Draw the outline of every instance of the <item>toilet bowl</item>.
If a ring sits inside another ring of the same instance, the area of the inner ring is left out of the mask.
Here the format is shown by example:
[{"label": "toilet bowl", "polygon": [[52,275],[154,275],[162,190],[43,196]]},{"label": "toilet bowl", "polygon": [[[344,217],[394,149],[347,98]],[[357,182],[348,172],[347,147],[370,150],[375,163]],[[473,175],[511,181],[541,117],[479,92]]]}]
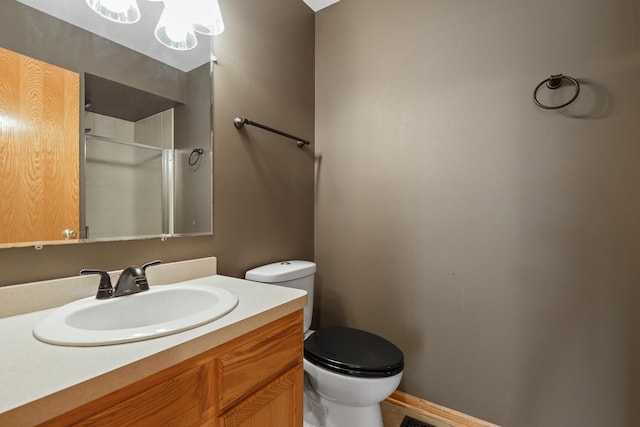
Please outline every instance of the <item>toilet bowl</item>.
[{"label": "toilet bowl", "polygon": [[313,332],[309,330],[312,318],[314,263],[303,261],[286,261],[256,268],[247,272],[245,279],[306,290],[308,294],[308,302],[305,308],[304,369],[305,373],[304,396],[304,427],[383,427],[380,402],[388,397],[399,386],[404,366],[404,359],[401,350],[385,339],[376,335],[362,330],[338,326],[326,327]]}]

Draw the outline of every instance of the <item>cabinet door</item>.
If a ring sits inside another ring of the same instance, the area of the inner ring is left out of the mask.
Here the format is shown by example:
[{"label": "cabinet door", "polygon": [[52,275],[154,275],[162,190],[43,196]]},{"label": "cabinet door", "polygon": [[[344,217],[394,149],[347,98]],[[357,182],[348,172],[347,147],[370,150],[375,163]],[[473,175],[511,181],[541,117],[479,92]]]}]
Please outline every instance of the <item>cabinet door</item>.
[{"label": "cabinet door", "polygon": [[79,74],[5,49],[0,48],[0,182],[0,244],[8,243],[62,240],[65,228],[79,231]]},{"label": "cabinet door", "polygon": [[303,368],[301,364],[275,380],[218,418],[217,427],[300,427],[303,423],[303,416],[302,412],[303,404]]},{"label": "cabinet door", "polygon": [[[160,426],[197,427],[211,424],[209,413],[212,389],[212,365],[210,361],[185,370],[183,365],[168,369],[159,376],[153,376],[131,386],[41,425],[48,427],[86,426],[97,427],[156,427]],[[96,413],[97,408],[103,409]]]},{"label": "cabinet door", "polygon": [[301,311],[285,317],[230,343],[229,347],[222,347],[216,361],[216,377],[217,413],[223,413],[259,390],[286,372],[292,369],[302,362],[303,348],[303,318]]}]

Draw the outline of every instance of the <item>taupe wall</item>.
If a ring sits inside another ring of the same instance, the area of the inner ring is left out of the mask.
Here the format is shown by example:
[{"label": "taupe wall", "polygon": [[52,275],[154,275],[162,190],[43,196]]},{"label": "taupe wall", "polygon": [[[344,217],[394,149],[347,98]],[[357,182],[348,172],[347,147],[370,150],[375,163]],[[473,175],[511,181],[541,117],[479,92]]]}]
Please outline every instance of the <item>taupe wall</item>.
[{"label": "taupe wall", "polygon": [[[209,126],[201,126],[202,123],[209,123],[211,119],[211,96],[211,84],[210,65],[206,64],[187,73],[187,98],[189,102],[175,108],[175,123],[176,129],[174,143],[175,204],[181,209],[175,209],[174,230],[175,234],[210,232],[212,227],[210,206],[212,201],[211,182],[211,136]],[[191,157],[192,149],[202,148],[203,154],[198,157]]]},{"label": "taupe wall", "polygon": [[314,125],[314,13],[300,0],[219,0],[227,29],[217,40],[215,51],[219,61],[215,69],[214,102],[215,119],[214,166],[214,235],[220,243],[216,251],[224,274],[243,275],[247,267],[285,259],[313,260],[314,220],[314,145],[299,149],[294,142],[254,127],[237,130],[233,124],[233,117],[243,116],[295,135],[313,139]]},{"label": "taupe wall", "polygon": [[[636,0],[494,1],[444,0],[344,0],[316,14],[316,153],[321,159],[317,169],[316,248],[319,324],[345,324],[377,332],[399,345],[406,354],[406,372],[400,390],[503,425],[520,427],[559,426],[640,426],[638,384],[638,292],[640,272],[640,135],[637,116],[640,107],[638,5]],[[584,83],[578,102],[560,112],[543,111],[532,104],[532,91],[537,84],[554,72],[572,75]]]},{"label": "taupe wall", "polygon": [[313,147],[300,150],[294,144],[264,133],[256,128],[238,132],[232,124],[233,117],[240,114],[312,138],[314,126],[314,14],[299,0],[220,0],[227,30],[216,38],[216,54],[220,61],[215,71],[214,130],[214,224],[213,237],[177,238],[162,242],[158,240],[58,246],[47,246],[41,252],[30,248],[0,249],[0,285],[74,275],[83,267],[113,269],[158,258],[167,262],[211,255],[218,256],[220,274],[241,276],[245,270],[259,264],[289,258],[313,259]]}]

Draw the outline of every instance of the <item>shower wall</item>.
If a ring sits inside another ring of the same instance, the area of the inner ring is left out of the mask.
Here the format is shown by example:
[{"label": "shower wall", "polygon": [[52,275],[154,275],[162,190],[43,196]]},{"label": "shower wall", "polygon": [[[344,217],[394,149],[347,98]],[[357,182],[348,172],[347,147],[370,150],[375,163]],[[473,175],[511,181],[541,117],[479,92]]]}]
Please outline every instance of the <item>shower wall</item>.
[{"label": "shower wall", "polygon": [[[640,324],[640,120],[640,45],[638,0],[490,0],[343,0],[316,15],[316,153],[317,157],[316,248],[319,324],[344,324],[370,330],[391,340],[406,352],[406,370],[400,390],[505,426],[628,427],[640,426]],[[573,76],[583,83],[577,102],[557,112],[536,108],[531,94],[538,83],[557,72]]]},{"label": "shower wall", "polygon": [[[85,151],[85,226],[83,237],[93,240],[137,236],[157,236],[163,233],[163,176],[166,172],[163,168],[163,149],[171,149],[173,145],[173,110],[168,110],[133,123],[128,121],[93,113],[85,113],[85,123],[90,131],[86,138]],[[116,142],[112,140],[139,144],[135,146]]]}]

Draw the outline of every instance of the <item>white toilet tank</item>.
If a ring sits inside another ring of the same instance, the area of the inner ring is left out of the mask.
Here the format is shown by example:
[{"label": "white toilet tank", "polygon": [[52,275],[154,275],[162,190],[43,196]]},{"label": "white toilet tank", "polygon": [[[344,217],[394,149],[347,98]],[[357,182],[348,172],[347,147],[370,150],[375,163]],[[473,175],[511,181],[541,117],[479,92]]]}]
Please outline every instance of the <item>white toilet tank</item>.
[{"label": "white toilet tank", "polygon": [[304,332],[306,333],[309,329],[312,321],[313,309],[314,283],[314,274],[316,270],[316,264],[312,262],[295,260],[279,262],[258,267],[246,272],[245,279],[258,282],[268,283],[276,285],[305,290],[307,293],[307,304],[304,309]]}]

